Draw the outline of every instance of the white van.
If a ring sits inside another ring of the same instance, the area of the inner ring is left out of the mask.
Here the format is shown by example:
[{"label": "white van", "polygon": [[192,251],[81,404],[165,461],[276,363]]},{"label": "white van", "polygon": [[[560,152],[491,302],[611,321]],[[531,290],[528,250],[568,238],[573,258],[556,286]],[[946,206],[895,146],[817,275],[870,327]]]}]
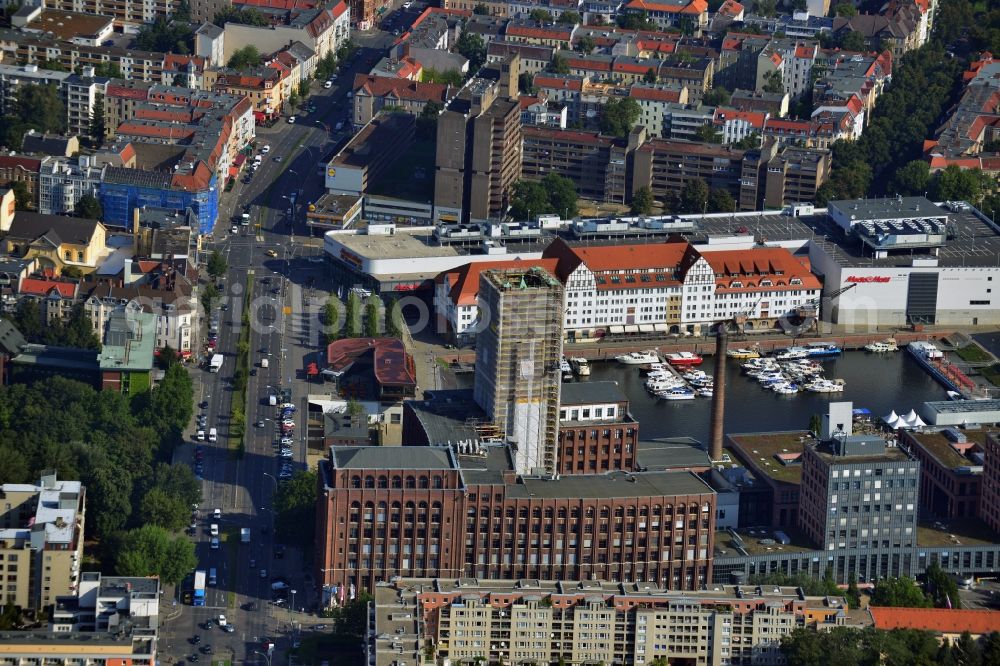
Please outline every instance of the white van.
[{"label": "white van", "polygon": [[265,369],[269,367],[269,359],[265,358],[260,360],[260,367]]},{"label": "white van", "polygon": [[196,434],[196,440],[199,441],[205,441],[205,432],[203,429],[199,429]]},{"label": "white van", "polygon": [[210,535],[213,537],[218,537],[219,535],[219,525],[215,523],[211,523],[213,524],[210,524]]},{"label": "white van", "polygon": [[217,586],[217,572],[216,568],[210,568],[209,571],[208,581],[208,585],[213,586]]},{"label": "white van", "polygon": [[218,437],[217,436],[217,429],[213,427],[209,430],[208,437],[208,442],[217,442]]}]

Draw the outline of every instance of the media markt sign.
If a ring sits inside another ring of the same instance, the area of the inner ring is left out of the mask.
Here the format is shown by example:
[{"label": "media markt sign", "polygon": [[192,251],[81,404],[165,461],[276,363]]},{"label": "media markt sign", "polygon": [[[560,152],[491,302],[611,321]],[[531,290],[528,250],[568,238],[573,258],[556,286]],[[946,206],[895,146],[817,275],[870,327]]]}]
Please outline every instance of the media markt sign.
[{"label": "media markt sign", "polygon": [[332,167],[328,167],[327,172],[327,176],[331,178],[336,177],[336,169]]},{"label": "media markt sign", "polygon": [[891,281],[891,277],[887,276],[848,276],[845,281],[849,283],[863,284],[864,283],[887,283]]}]

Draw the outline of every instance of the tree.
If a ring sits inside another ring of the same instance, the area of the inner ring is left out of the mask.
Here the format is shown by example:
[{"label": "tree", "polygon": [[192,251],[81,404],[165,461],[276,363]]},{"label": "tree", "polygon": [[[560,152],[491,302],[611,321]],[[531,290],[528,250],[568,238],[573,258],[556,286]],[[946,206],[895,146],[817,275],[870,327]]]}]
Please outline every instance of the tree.
[{"label": "tree", "polygon": [[530,19],[539,23],[553,23],[553,16],[548,10],[537,8],[532,10],[529,14]]},{"label": "tree", "polygon": [[168,344],[160,349],[157,358],[158,364],[162,370],[166,370],[178,363],[178,352]]},{"label": "tree", "polygon": [[871,606],[884,606],[899,607],[922,608],[931,607],[931,603],[913,579],[905,577],[889,578],[880,579],[876,584],[872,592]]},{"label": "tree", "polygon": [[600,128],[602,133],[620,137],[626,138],[641,115],[641,108],[636,100],[630,97],[610,98],[603,106],[600,121]]},{"label": "tree", "polygon": [[122,534],[114,564],[118,574],[124,576],[147,576],[158,575],[162,581],[171,584],[177,584],[197,566],[198,561],[195,555],[194,544],[186,538],[171,539],[166,530],[161,527],[153,525],[145,525]]},{"label": "tree", "polygon": [[734,199],[731,195],[728,190],[720,188],[711,188],[707,198],[707,211],[711,213],[717,213],[734,212],[736,209],[736,204]]},{"label": "tree", "polygon": [[549,69],[552,73],[567,75],[570,71],[566,57],[558,53],[555,53],[549,65]]},{"label": "tree", "polygon": [[858,609],[861,605],[861,594],[858,585],[858,581],[856,573],[852,571],[849,577],[849,583],[848,588],[844,595],[851,609]]},{"label": "tree", "polygon": [[585,35],[576,41],[576,50],[585,54],[590,54],[596,47],[596,41],[589,35]]},{"label": "tree", "polygon": [[839,17],[852,17],[857,15],[857,9],[851,2],[839,2],[834,8],[834,16]]},{"label": "tree", "polygon": [[302,99],[306,99],[309,95],[310,91],[310,84],[309,79],[305,78],[300,81],[298,88],[298,93]]},{"label": "tree", "polygon": [[299,96],[297,92],[293,90],[289,95],[287,99],[287,103],[292,110],[298,107],[301,101]]},{"label": "tree", "polygon": [[29,342],[36,342],[41,338],[43,328],[41,320],[41,310],[36,300],[28,298],[23,298],[16,304],[13,320],[16,327]]},{"label": "tree", "polygon": [[226,274],[228,269],[228,265],[226,260],[219,250],[213,250],[207,262],[207,272],[213,279],[217,279]]},{"label": "tree", "polygon": [[104,97],[101,93],[95,96],[95,101],[92,109],[89,127],[89,133],[91,138],[97,146],[101,145],[106,136],[105,111]]},{"label": "tree", "polygon": [[469,68],[470,72],[478,71],[486,61],[486,56],[487,48],[483,39],[477,34],[464,30],[456,45],[457,51],[469,61]]},{"label": "tree", "polygon": [[352,291],[348,298],[346,306],[345,337],[352,338],[356,338],[361,336],[361,305],[360,298],[357,293]]},{"label": "tree", "polygon": [[440,102],[434,101],[427,102],[416,120],[416,133],[421,137],[428,139],[432,139],[435,137],[437,124],[440,114],[444,108]]},{"label": "tree", "polygon": [[154,487],[147,492],[140,502],[140,517],[144,524],[159,526],[169,531],[179,531],[186,525],[191,507],[178,498],[170,495],[160,488]]},{"label": "tree", "polygon": [[194,44],[194,31],[189,23],[178,21],[169,21],[161,17],[151,24],[147,24],[142,27],[134,42],[134,47],[140,50],[186,55],[192,52]]},{"label": "tree", "polygon": [[715,86],[706,93],[703,97],[703,103],[707,106],[723,106],[729,104],[731,97],[731,92],[723,86]]},{"label": "tree", "polygon": [[631,213],[637,215],[650,215],[653,210],[654,200],[650,186],[642,186],[633,194],[631,206]]},{"label": "tree", "polygon": [[892,189],[896,192],[903,195],[918,195],[927,192],[930,181],[929,163],[925,160],[915,159],[898,168],[894,176]]},{"label": "tree", "polygon": [[561,13],[557,20],[558,23],[572,25],[578,25],[582,24],[582,16],[577,12],[572,10],[568,10]]},{"label": "tree", "polygon": [[464,78],[460,71],[454,69],[443,71],[439,71],[433,68],[427,67],[422,70],[421,78],[422,82],[445,84],[460,87],[464,82]]},{"label": "tree", "polygon": [[21,181],[11,181],[6,184],[7,188],[13,189],[15,198],[15,209],[21,211],[30,210],[33,206],[33,201],[29,191],[25,182]]},{"label": "tree", "polygon": [[721,144],[722,140],[722,134],[713,124],[706,124],[699,126],[694,135],[700,140],[706,143],[710,143]]},{"label": "tree", "polygon": [[682,189],[679,202],[678,211],[682,213],[703,213],[707,206],[709,192],[709,188],[703,179],[697,177],[687,181]]},{"label": "tree", "polygon": [[525,220],[530,221],[536,215],[549,212],[549,203],[548,194],[540,182],[520,181],[515,184],[511,201],[510,215],[516,220]]},{"label": "tree", "polygon": [[979,666],[983,663],[982,656],[982,651],[978,643],[972,637],[969,631],[964,631],[954,645],[952,650],[956,653],[957,661],[964,666]]},{"label": "tree", "polygon": [[961,608],[961,601],[958,586],[954,579],[939,566],[936,562],[932,562],[925,571],[927,595],[932,601],[934,606],[940,608]]},{"label": "tree", "polygon": [[482,3],[479,3],[474,6],[473,13],[477,15],[481,15],[485,16],[490,14],[489,7]]},{"label": "tree", "polygon": [[240,9],[232,6],[228,6],[215,13],[213,24],[223,27],[227,23],[235,23],[263,27],[269,25],[269,21],[258,9],[251,7]]},{"label": "tree", "polygon": [[250,44],[234,51],[232,55],[227,63],[227,67],[236,70],[243,70],[258,67],[262,61],[262,57],[256,46]]},{"label": "tree", "polygon": [[984,664],[1000,664],[1000,632],[994,631],[982,638],[983,643],[982,648],[982,656]]},{"label": "tree", "polygon": [[371,296],[366,303],[365,322],[365,335],[368,337],[378,337],[380,330],[380,324],[379,320],[380,316],[380,303],[378,297]]},{"label": "tree", "polygon": [[317,63],[316,68],[316,80],[325,80],[330,78],[336,71],[336,56],[332,51],[328,51]]},{"label": "tree", "polygon": [[338,339],[340,323],[339,318],[339,300],[331,293],[324,307],[323,318],[323,326],[324,344],[328,344]]},{"label": "tree", "polygon": [[103,220],[103,212],[102,207],[98,199],[92,194],[89,193],[82,196],[76,204],[74,210],[78,217],[94,220]]},{"label": "tree", "polygon": [[937,173],[932,180],[930,189],[934,200],[960,200],[978,204],[983,197],[986,191],[992,187],[991,179],[979,169],[962,169],[956,165],[950,165],[945,169]]},{"label": "tree", "polygon": [[756,5],[756,12],[761,16],[768,18],[774,18],[777,14],[777,5],[776,0],[760,0]]},{"label": "tree", "polygon": [[402,338],[405,324],[403,320],[401,309],[397,298],[393,297],[390,302],[387,308],[386,323],[386,334],[391,337],[398,338]]},{"label": "tree", "polygon": [[646,83],[655,84],[657,81],[657,73],[656,68],[650,67],[644,75],[642,80]]},{"label": "tree", "polygon": [[840,41],[840,46],[844,51],[859,52],[867,51],[864,37],[861,33],[851,30],[847,30],[842,35]]},{"label": "tree", "polygon": [[46,85],[29,85],[20,87],[18,91],[16,109],[16,117],[22,122],[40,131],[61,134],[66,132],[66,109],[56,85],[48,84]]},{"label": "tree", "polygon": [[300,471],[278,487],[273,503],[276,521],[275,526],[276,536],[284,542],[312,548],[314,541],[316,496],[317,490],[317,473],[313,471]]},{"label": "tree", "polygon": [[651,20],[645,12],[618,12],[616,17],[619,27],[631,30],[657,30],[658,26]]},{"label": "tree", "polygon": [[214,283],[207,283],[201,290],[200,301],[205,311],[206,316],[209,315],[213,307],[214,301],[217,300],[220,295],[219,291]]},{"label": "tree", "polygon": [[117,78],[124,78],[120,68],[118,64],[111,62],[102,62],[94,65],[94,75],[98,77]]},{"label": "tree", "polygon": [[763,91],[769,93],[780,93],[784,92],[784,85],[781,72],[777,70],[765,72],[764,79]]},{"label": "tree", "polygon": [[577,203],[578,196],[574,182],[570,179],[551,172],[543,178],[542,183],[548,194],[550,212],[557,213],[564,219],[573,219],[578,213]]}]

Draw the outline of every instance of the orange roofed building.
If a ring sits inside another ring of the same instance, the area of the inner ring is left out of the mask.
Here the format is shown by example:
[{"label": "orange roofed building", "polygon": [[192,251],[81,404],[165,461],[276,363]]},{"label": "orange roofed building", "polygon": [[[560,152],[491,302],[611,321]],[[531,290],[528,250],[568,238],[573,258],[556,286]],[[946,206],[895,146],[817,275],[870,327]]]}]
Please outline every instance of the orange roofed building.
[{"label": "orange roofed building", "polygon": [[910,629],[929,631],[938,634],[943,641],[954,643],[967,630],[975,640],[990,633],[1000,631],[1000,611],[971,609],[910,608],[898,607],[869,607],[868,611],[876,628],[881,630]]},{"label": "orange roofed building", "polygon": [[738,250],[714,250],[690,244],[681,237],[673,237],[665,242],[600,246],[573,246],[558,238],[542,252],[542,258],[496,262],[474,262],[441,274],[436,280],[434,306],[440,324],[454,341],[474,338],[478,319],[478,274],[485,269],[539,266],[554,274],[565,286],[564,330],[567,336],[584,339],[615,332],[700,332],[720,320],[748,311],[748,328],[773,328],[780,317],[817,298],[823,285],[811,271],[808,257],[794,255],[784,248],[749,247]]},{"label": "orange roofed building", "polygon": [[644,15],[661,29],[668,28],[687,28],[693,35],[697,36],[708,26],[708,5],[707,0],[696,0],[672,2],[666,0],[659,2],[648,0],[632,0],[624,5],[622,9],[623,13],[631,13]]}]

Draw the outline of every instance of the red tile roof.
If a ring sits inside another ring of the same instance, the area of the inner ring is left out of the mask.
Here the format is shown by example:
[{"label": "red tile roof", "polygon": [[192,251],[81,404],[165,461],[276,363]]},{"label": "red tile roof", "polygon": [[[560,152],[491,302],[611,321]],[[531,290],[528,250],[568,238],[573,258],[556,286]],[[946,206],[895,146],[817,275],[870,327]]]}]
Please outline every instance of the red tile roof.
[{"label": "red tile roof", "polygon": [[19,167],[28,171],[38,172],[40,169],[41,160],[31,158],[16,156],[0,156],[0,168],[6,168]]},{"label": "red tile roof", "polygon": [[471,306],[476,305],[481,273],[486,270],[499,269],[512,269],[530,267],[540,267],[555,275],[558,259],[550,259],[516,260],[485,262],[472,262],[453,270],[441,274],[438,278],[450,286],[449,297],[457,306]]},{"label": "red tile roof", "polygon": [[336,19],[342,15],[348,10],[348,6],[345,2],[341,1],[330,10],[332,17]]},{"label": "red tile roof", "polygon": [[735,0],[726,0],[719,9],[717,13],[724,16],[735,17],[739,16],[740,13],[744,11],[744,6]]},{"label": "red tile roof", "polygon": [[542,26],[514,25],[508,25],[504,35],[528,38],[550,40],[569,41],[571,38],[573,26],[564,25]]},{"label": "red tile roof", "polygon": [[798,45],[795,50],[795,57],[802,59],[813,59],[815,56],[815,46]]},{"label": "red tile roof", "polygon": [[394,97],[398,99],[432,101],[445,102],[450,85],[418,82],[400,78],[380,77],[361,74],[356,74],[353,89],[355,93],[360,92],[376,97]]},{"label": "red tile roof", "polygon": [[967,631],[974,635],[986,634],[995,631],[1000,631],[1000,611],[984,610],[910,608],[889,607],[870,607],[869,612],[877,629],[888,630],[900,628],[925,630],[938,633],[957,634]]},{"label": "red tile roof", "polygon": [[563,281],[582,262],[592,271],[597,272],[625,269],[641,269],[658,268],[672,270],[680,264],[689,246],[687,242],[680,238],[672,238],[665,242],[628,245],[571,247],[559,238],[550,244],[543,253],[543,258],[552,258],[559,259],[557,274]]},{"label": "red tile roof", "polygon": [[567,79],[555,76],[549,76],[541,74],[537,74],[534,79],[534,85],[539,88],[548,88],[553,89],[581,91],[583,83],[581,79]]},{"label": "red tile roof", "polygon": [[715,121],[721,123],[733,120],[741,120],[745,121],[751,126],[755,128],[763,128],[768,115],[767,113],[752,111],[745,111],[728,108],[718,107],[715,113]]},{"label": "red tile roof", "polygon": [[61,298],[71,299],[75,296],[78,284],[74,282],[68,282],[31,278],[26,278],[21,281],[18,293],[41,296],[47,296],[54,292],[58,293]]},{"label": "red tile roof", "polygon": [[373,352],[373,369],[376,380],[383,385],[416,385],[415,371],[412,356],[407,352],[401,340],[394,338],[350,338],[335,341],[329,344],[327,350],[327,366],[334,371],[342,371],[351,365],[361,356],[371,351]]},{"label": "red tile roof", "polygon": [[[754,248],[749,250],[705,251],[700,253],[711,266],[716,276],[717,290],[723,292],[744,291],[779,290],[789,287],[789,280],[796,277],[802,281],[802,285],[795,285],[796,289],[821,289],[821,283],[809,270],[808,259],[794,256],[785,248]],[[772,281],[772,287],[761,287],[760,282],[764,278]],[[743,287],[730,287],[734,279],[742,283]]]},{"label": "red tile roof", "polygon": [[628,10],[635,10],[649,12],[700,14],[706,12],[708,8],[707,0],[696,0],[683,4],[670,4],[654,2],[647,0],[632,0],[626,4],[624,8]]},{"label": "red tile roof", "polygon": [[637,84],[633,84],[629,92],[629,96],[635,99],[644,100],[668,102],[679,102],[681,91],[673,89],[665,89],[648,87]]},{"label": "red tile roof", "polygon": [[315,8],[318,4],[309,0],[238,0],[237,4],[263,8],[289,10],[306,10]]}]

